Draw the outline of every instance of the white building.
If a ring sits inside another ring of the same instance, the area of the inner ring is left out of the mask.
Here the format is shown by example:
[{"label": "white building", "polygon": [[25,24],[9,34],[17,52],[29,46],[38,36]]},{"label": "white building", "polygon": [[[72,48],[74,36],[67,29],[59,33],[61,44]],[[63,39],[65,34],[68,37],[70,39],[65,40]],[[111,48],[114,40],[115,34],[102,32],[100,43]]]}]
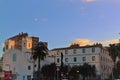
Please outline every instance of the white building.
[{"label": "white building", "polygon": [[[89,46],[73,47],[57,48],[49,51],[49,54],[44,61],[40,62],[42,63],[41,66],[45,64],[49,64],[54,62],[57,63],[57,66],[60,66],[61,62],[61,53],[63,53],[63,63],[66,65],[74,66],[75,65],[83,65],[84,63],[88,63],[96,66],[96,71],[97,75],[101,77],[103,79],[107,78],[111,73],[112,71],[113,66],[113,62],[106,48],[105,48],[100,44],[95,44],[97,45]],[[3,57],[3,70],[6,71],[12,71],[13,80],[31,80],[33,78],[33,74],[34,70],[37,70],[37,65],[35,64],[31,58],[31,50],[32,46],[39,42],[39,38],[37,37],[29,37],[27,33],[22,33],[6,40],[4,44],[5,45],[3,49],[4,52]]]},{"label": "white building", "polygon": [[106,78],[108,78],[112,71],[113,66],[113,62],[110,56],[109,57],[109,53],[106,48],[104,48],[101,44],[98,44],[90,46],[72,47],[58,48],[52,49],[54,50],[49,51],[49,55],[52,56],[54,56],[53,60],[59,67],[61,63],[61,53],[63,53],[63,63],[66,65],[74,66],[75,65],[84,65],[82,64],[87,63],[91,65],[95,65],[96,69],[96,72],[99,77],[103,80]]},{"label": "white building", "polygon": [[[37,37],[28,37],[28,34],[26,33],[22,33],[6,40],[4,44],[5,45],[3,49],[4,53],[3,54],[3,70],[6,71],[12,71],[12,77],[13,79],[11,80],[31,80],[33,77],[33,71],[36,70],[37,70],[37,66],[33,61],[31,58],[31,50],[32,46],[39,42],[39,38]],[[50,63],[49,61],[45,60],[44,63],[42,61],[42,65],[45,64]]]}]

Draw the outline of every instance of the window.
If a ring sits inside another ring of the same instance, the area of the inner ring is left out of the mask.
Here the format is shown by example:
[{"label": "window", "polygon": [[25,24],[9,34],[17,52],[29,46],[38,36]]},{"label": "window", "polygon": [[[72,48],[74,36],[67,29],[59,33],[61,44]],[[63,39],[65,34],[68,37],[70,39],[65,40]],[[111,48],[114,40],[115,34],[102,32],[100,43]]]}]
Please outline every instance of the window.
[{"label": "window", "polygon": [[95,52],[95,48],[93,46],[92,51],[93,52]]},{"label": "window", "polygon": [[28,66],[28,70],[31,70],[31,66]]},{"label": "window", "polygon": [[8,45],[6,45],[6,49],[8,49]]},{"label": "window", "polygon": [[34,64],[34,67],[36,67],[36,64]]},{"label": "window", "polygon": [[25,42],[24,44],[24,48],[26,46]]},{"label": "window", "polygon": [[77,58],[75,56],[73,60],[75,62],[77,62]]},{"label": "window", "polygon": [[85,61],[86,61],[86,57],[82,57],[82,60]]},{"label": "window", "polygon": [[3,52],[5,52],[5,47],[3,47]]},{"label": "window", "polygon": [[68,62],[68,58],[65,58],[65,62]]},{"label": "window", "polygon": [[95,61],[95,56],[92,56],[92,61]]},{"label": "window", "polygon": [[23,76],[23,80],[25,80],[25,76]]},{"label": "window", "polygon": [[16,54],[13,54],[13,62],[17,61],[16,60]]},{"label": "window", "polygon": [[82,51],[82,53],[85,53],[85,48],[83,48]]},{"label": "window", "polygon": [[57,63],[61,62],[60,61],[59,57],[58,59],[57,57]]},{"label": "window", "polygon": [[73,53],[76,54],[76,49],[73,49]]},{"label": "window", "polygon": [[27,80],[31,80],[31,75],[28,75],[27,78]]},{"label": "window", "polygon": [[68,50],[65,50],[65,54],[68,54]]}]

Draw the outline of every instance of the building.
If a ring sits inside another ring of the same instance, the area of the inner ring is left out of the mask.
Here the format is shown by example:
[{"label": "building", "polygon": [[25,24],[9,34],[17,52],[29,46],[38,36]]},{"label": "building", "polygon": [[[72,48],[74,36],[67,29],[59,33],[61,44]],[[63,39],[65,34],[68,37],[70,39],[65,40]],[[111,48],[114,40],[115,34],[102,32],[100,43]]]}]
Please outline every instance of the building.
[{"label": "building", "polygon": [[113,64],[113,62],[110,56],[109,57],[109,53],[107,49],[105,48],[100,44],[95,44],[97,45],[85,46],[74,46],[62,48],[56,48],[49,51],[49,55],[52,56],[54,56],[53,61],[58,65],[56,66],[60,66],[61,64],[61,53],[63,53],[63,63],[66,65],[72,66],[79,65],[84,65],[82,64],[87,63],[91,65],[95,65],[96,68],[96,72],[97,76],[101,78],[101,80],[103,80],[109,77],[109,76],[112,72]]},{"label": "building", "polygon": [[3,66],[3,57],[0,57],[0,72],[4,71],[2,70]]},{"label": "building", "polygon": [[[72,66],[79,65],[84,65],[82,64],[87,63],[91,65],[95,65],[96,69],[96,72],[97,76],[101,78],[101,80],[105,80],[103,79],[110,77],[108,76],[112,73],[113,63],[113,62],[111,58],[107,49],[100,44],[94,44],[96,45],[86,46],[73,46],[61,48],[57,48],[50,50],[48,55],[47,55],[45,60],[40,62],[42,67],[45,64],[49,64],[55,62],[59,67],[61,64],[61,52],[63,55],[63,63],[66,65]],[[3,52],[4,50],[3,57],[3,70],[6,71],[11,71],[12,76],[12,80],[31,80],[33,77],[33,72],[37,70],[37,63],[33,61],[33,59],[31,57],[31,49],[35,44],[39,42],[39,38],[37,37],[29,37],[27,33],[21,33],[17,35],[7,39],[4,43],[4,45]]]},{"label": "building", "polygon": [[35,44],[39,42],[39,38],[37,37],[29,37],[27,33],[21,33],[17,35],[10,38],[5,41],[3,51],[4,51],[3,56],[3,70],[6,71],[12,71],[12,80],[31,80],[33,78],[33,74],[34,70],[38,69],[37,68],[36,62],[35,64],[31,57],[31,49]]},{"label": "building", "polygon": [[2,67],[3,69],[3,57],[1,57],[0,60],[0,80],[3,80],[4,75],[3,71]]}]

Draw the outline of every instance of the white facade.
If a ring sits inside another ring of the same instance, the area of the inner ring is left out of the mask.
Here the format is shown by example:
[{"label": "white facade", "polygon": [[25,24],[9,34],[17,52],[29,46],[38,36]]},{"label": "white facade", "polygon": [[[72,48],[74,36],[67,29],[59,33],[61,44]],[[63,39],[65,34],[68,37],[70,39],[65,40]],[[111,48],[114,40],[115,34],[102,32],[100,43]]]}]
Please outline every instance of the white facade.
[{"label": "white facade", "polygon": [[[28,77],[30,80],[33,76],[32,77],[33,73],[33,61],[30,59],[31,55],[31,54],[27,52],[30,52],[30,49],[27,49],[26,45],[27,46],[26,42],[27,43],[26,39],[22,38],[22,45],[21,43],[22,47],[22,50],[20,50],[16,48],[15,48],[14,44],[15,44],[14,40],[6,40],[5,45],[8,45],[6,46],[5,46],[5,50],[3,56],[3,70],[6,71],[12,71],[13,79],[14,80],[28,80]],[[12,46],[12,47],[9,46],[13,45]]]},{"label": "white facade", "polygon": [[[33,62],[31,55],[31,50],[33,43],[32,38],[27,36],[28,37],[22,37],[21,40],[21,44],[20,43],[16,41],[16,43],[12,38],[12,40],[10,39],[6,40],[5,43],[4,51],[3,56],[3,70],[6,71],[12,71],[12,73],[13,79],[11,80],[32,80],[33,76],[33,73],[36,69],[37,71],[37,66],[35,62]],[[43,63],[43,61],[41,61],[41,66],[45,64],[47,64],[52,63],[48,61],[50,60],[45,59]],[[18,47],[17,49],[15,44],[19,44],[18,45],[17,47]],[[22,45],[20,47],[19,49],[19,45]],[[16,35],[15,38],[16,40]]]},{"label": "white facade", "polygon": [[14,80],[27,80],[27,76],[28,77],[32,78],[33,70],[33,66],[32,68],[33,64],[33,63],[28,60],[28,53],[22,53],[21,51],[14,49],[16,50],[9,51],[8,53],[4,53],[3,56],[4,57],[3,60],[3,70],[8,71],[12,71],[12,74],[15,75],[16,75],[16,79]]},{"label": "white facade", "polygon": [[63,53],[63,63],[66,65],[74,66],[75,65],[84,65],[82,64],[87,63],[91,65],[95,65],[96,67],[96,71],[97,75],[101,77],[103,79],[107,78],[111,73],[112,71],[113,66],[113,62],[110,56],[109,55],[108,51],[100,45],[93,45],[95,46],[90,46],[78,47],[74,47],[58,48],[54,49],[49,52],[49,55],[52,55],[50,56],[54,55],[53,61],[55,61],[55,62],[59,67],[61,63],[61,53]]},{"label": "white facade", "polygon": [[[63,63],[66,65],[72,66],[77,65],[84,65],[82,64],[87,63],[91,65],[95,65],[96,69],[96,71],[97,75],[101,77],[102,80],[103,80],[109,76],[111,74],[113,66],[113,62],[106,48],[102,47],[103,46],[98,44],[96,45],[91,46],[75,47],[57,48],[49,51],[49,55],[47,55],[46,59],[43,61],[41,61],[41,67],[45,64],[49,64],[55,62],[59,67],[61,64],[61,53],[63,53]],[[36,72],[37,68],[37,63],[33,62],[31,58],[31,49],[34,43],[32,38],[28,37],[22,37],[20,42],[17,42],[17,40],[15,37],[16,41],[15,41],[12,39],[11,38],[5,41],[5,45],[3,57],[3,70],[8,71],[12,71],[13,76],[13,80],[31,80],[33,77],[33,73],[34,69]],[[33,40],[36,41],[36,39]],[[15,44],[17,43],[18,45]]]}]

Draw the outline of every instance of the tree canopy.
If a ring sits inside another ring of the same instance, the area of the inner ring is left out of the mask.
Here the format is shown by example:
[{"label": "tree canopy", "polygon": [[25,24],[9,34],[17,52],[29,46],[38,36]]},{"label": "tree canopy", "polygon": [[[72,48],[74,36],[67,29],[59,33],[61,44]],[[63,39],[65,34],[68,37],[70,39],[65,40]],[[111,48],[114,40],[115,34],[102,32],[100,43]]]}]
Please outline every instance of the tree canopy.
[{"label": "tree canopy", "polygon": [[44,59],[46,56],[48,52],[48,49],[45,42],[38,42],[32,49],[32,56],[35,62],[37,59],[38,64],[38,68],[36,72],[36,73],[37,78],[36,76],[37,80],[40,80],[40,60],[44,60]]},{"label": "tree canopy", "polygon": [[119,57],[120,59],[120,43],[118,44],[110,44],[109,47],[110,56],[111,56],[114,62],[115,62],[117,57]]}]

